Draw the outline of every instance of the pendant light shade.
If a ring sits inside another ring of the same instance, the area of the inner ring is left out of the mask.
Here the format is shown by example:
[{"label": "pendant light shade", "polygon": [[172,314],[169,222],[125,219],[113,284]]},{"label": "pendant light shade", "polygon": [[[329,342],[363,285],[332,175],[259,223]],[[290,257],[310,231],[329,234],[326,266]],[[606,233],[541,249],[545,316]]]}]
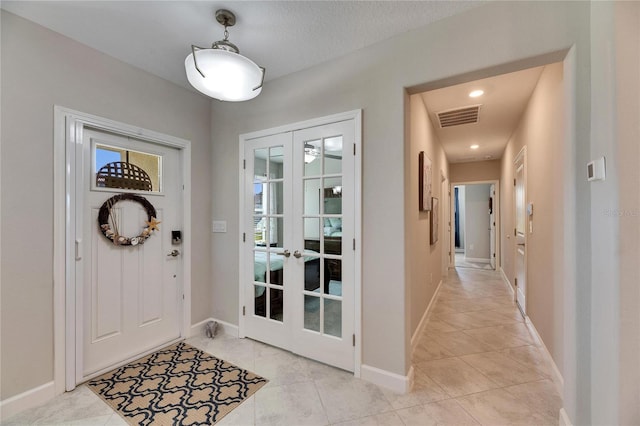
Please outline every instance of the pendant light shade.
[{"label": "pendant light shade", "polygon": [[225,39],[214,43],[211,48],[202,48],[192,45],[192,52],[185,60],[185,69],[189,83],[196,89],[202,93],[213,98],[224,101],[246,101],[254,98],[261,93],[265,70],[246,57],[239,54],[238,48],[228,40],[228,34],[227,27],[235,24],[235,17],[231,12],[224,10],[218,10],[215,17],[225,28]]}]

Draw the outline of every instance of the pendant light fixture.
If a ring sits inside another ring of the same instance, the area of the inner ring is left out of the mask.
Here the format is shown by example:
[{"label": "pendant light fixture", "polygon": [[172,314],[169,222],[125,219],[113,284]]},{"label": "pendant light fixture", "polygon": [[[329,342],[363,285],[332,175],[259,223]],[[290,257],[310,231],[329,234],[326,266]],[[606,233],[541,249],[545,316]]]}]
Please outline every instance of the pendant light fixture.
[{"label": "pendant light fixture", "polygon": [[265,68],[259,66],[249,59],[239,54],[239,48],[228,40],[229,34],[227,28],[235,25],[236,19],[235,15],[227,10],[222,9],[215,12],[217,22],[224,26],[224,39],[213,43],[211,48],[202,48],[192,44],[192,52],[185,60],[185,67],[188,80],[193,87],[207,96],[223,101],[244,101],[252,99],[260,94],[264,80]]}]

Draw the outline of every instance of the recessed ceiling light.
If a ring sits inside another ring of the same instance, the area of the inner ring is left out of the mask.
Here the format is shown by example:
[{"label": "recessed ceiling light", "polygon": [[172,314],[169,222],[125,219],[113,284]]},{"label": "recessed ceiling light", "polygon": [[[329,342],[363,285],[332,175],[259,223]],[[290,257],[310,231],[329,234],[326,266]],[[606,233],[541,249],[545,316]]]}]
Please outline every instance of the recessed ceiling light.
[{"label": "recessed ceiling light", "polygon": [[483,95],[484,93],[484,91],[482,90],[475,90],[469,93],[469,97],[475,98]]},{"label": "recessed ceiling light", "polygon": [[474,144],[469,147],[474,150],[479,148],[479,145],[478,144]]}]

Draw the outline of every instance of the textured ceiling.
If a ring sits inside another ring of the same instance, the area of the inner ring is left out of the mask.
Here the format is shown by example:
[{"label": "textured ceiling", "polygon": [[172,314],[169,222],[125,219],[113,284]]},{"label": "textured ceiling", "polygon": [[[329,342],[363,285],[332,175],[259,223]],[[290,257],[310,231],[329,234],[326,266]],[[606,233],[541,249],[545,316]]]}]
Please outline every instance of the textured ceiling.
[{"label": "textured ceiling", "polygon": [[[441,142],[448,159],[452,163],[491,160],[500,158],[527,105],[544,67],[537,67],[426,92],[422,96],[437,135]],[[478,104],[481,104],[478,123],[445,128],[440,128],[436,114],[440,112]],[[484,94],[477,98],[469,98],[469,92],[477,89],[484,90]],[[474,144],[478,144],[480,148],[473,150],[469,147]]]},{"label": "textured ceiling", "polygon": [[267,69],[266,77],[267,81],[349,53],[353,51],[477,6],[480,2],[449,1],[186,1],[1,1],[2,8],[44,26],[121,60],[185,87],[189,87],[185,76],[184,59],[189,54],[191,44],[207,48],[212,42],[223,38],[223,29],[214,19],[214,11],[223,7],[237,14],[237,24],[229,29],[231,41],[240,48],[241,53]]}]

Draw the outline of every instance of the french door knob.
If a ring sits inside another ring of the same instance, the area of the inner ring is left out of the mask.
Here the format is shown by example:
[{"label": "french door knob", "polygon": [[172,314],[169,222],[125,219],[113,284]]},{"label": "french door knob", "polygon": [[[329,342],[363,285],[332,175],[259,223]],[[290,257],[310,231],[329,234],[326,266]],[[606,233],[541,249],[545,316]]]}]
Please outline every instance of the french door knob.
[{"label": "french door knob", "polygon": [[299,258],[301,257],[301,254],[297,249],[294,253],[294,257]]},{"label": "french door knob", "polygon": [[289,258],[291,254],[290,251],[285,249],[283,253],[284,256],[288,258],[288,256]]}]

